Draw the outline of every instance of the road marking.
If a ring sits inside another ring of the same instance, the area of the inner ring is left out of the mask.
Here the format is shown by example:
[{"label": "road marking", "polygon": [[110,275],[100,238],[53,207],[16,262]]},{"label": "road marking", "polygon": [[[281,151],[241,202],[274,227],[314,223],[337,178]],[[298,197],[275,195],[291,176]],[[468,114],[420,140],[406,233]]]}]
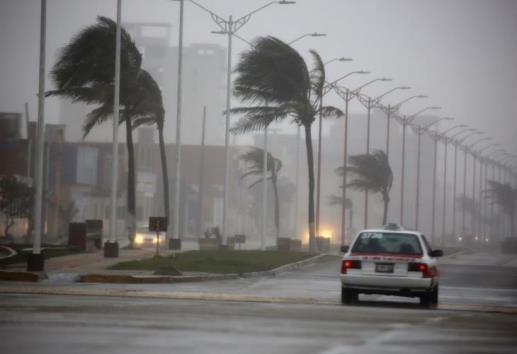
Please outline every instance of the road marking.
[{"label": "road marking", "polygon": [[[184,292],[169,292],[147,291],[120,289],[82,289],[67,287],[3,287],[0,290],[0,294],[54,295],[87,296],[121,297],[132,298],[148,298],[180,300],[216,301],[239,302],[272,303],[310,305],[338,305],[339,301],[333,301],[307,297],[288,297],[268,296],[242,295],[218,293]],[[517,315],[517,307],[491,305],[469,304],[448,304],[440,303],[437,309],[440,310],[461,311],[482,312],[491,312]]]}]

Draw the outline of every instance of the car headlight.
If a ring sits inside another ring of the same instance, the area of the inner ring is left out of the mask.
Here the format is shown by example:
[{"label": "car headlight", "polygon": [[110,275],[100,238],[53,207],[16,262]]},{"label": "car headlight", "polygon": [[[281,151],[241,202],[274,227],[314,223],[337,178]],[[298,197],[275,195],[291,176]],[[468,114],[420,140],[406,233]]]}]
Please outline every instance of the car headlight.
[{"label": "car headlight", "polygon": [[135,243],[140,244],[142,244],[144,240],[142,235],[138,234],[137,234],[135,238]]}]

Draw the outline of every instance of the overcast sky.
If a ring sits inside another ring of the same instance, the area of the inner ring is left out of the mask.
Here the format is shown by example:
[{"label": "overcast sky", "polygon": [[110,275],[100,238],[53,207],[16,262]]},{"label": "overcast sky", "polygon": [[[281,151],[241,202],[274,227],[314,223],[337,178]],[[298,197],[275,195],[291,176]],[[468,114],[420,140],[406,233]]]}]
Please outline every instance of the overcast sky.
[{"label": "overcast sky", "polygon": [[[515,103],[517,90],[517,1],[511,0],[298,0],[295,5],[275,5],[256,13],[237,34],[250,40],[258,36],[273,35],[288,42],[305,33],[318,31],[328,35],[322,38],[306,38],[293,45],[309,60],[308,49],[316,49],[325,61],[340,56],[353,57],[352,63],[333,63],[327,68],[329,80],[351,71],[363,68],[372,72],[369,76],[351,78],[344,83],[352,88],[374,78],[384,76],[393,78],[394,82],[374,84],[364,92],[375,96],[397,85],[410,85],[411,91],[401,91],[386,98],[385,103],[395,103],[412,94],[429,94],[428,100],[415,100],[403,108],[402,113],[410,114],[428,105],[442,106],[440,116],[453,116],[458,124],[466,124],[484,131],[512,153],[517,153],[517,107]],[[0,111],[23,111],[23,103],[29,101],[33,119],[36,115],[36,105],[40,0],[0,0]],[[93,23],[98,14],[115,18],[116,0],[48,0],[48,42],[47,69],[53,64],[57,50],[83,27]],[[173,1],[157,0],[123,0],[123,22],[171,22],[174,33],[172,46],[177,44],[179,3]],[[217,28],[209,15],[186,1],[184,39],[185,43],[217,43],[226,47],[226,37],[209,33]],[[224,18],[232,15],[237,18],[268,2],[263,0],[197,0]],[[47,105],[47,122],[56,122],[57,104],[50,100]],[[235,39],[233,60],[235,64],[239,53],[248,48],[246,44]],[[339,98],[328,96],[328,103],[340,105]],[[359,111],[361,106],[355,106],[354,110]],[[47,80],[47,89],[52,85]]]}]

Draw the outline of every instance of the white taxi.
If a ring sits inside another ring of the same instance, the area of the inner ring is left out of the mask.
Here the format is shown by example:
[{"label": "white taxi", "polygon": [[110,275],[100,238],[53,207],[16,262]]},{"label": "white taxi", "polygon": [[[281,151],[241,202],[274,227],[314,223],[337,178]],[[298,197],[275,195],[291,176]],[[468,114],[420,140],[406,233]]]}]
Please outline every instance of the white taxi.
[{"label": "white taxi", "polygon": [[354,239],[350,247],[346,246],[340,247],[343,253],[340,276],[342,289],[341,296],[343,305],[357,302],[359,293],[370,294],[383,294],[413,297],[419,297],[421,305],[428,308],[436,306],[438,302],[439,280],[439,272],[437,266],[436,258],[443,255],[442,250],[432,250],[424,235],[416,231],[406,231],[392,225],[383,229],[362,230]]}]

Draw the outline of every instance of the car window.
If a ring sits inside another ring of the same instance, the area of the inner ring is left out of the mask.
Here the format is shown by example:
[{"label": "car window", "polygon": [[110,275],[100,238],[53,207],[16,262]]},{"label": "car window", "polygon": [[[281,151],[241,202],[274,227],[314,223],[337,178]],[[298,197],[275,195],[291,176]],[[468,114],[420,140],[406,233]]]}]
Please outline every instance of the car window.
[{"label": "car window", "polygon": [[363,232],[358,237],[351,250],[352,253],[385,253],[394,254],[417,255],[422,255],[422,249],[419,241],[417,235],[396,233],[378,232]]},{"label": "car window", "polygon": [[422,235],[423,243],[424,241],[424,246],[427,250],[426,252],[429,254],[432,250],[432,249],[426,237],[424,236],[426,235]]}]

